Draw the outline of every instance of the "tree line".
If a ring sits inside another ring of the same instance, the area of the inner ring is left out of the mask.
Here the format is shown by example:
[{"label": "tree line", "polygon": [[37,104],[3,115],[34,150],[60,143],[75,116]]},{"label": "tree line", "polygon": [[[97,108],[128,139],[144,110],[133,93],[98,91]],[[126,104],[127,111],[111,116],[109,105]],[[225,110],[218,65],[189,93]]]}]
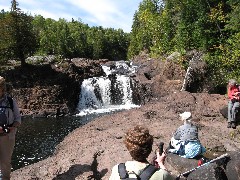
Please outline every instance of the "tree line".
[{"label": "tree line", "polygon": [[[3,64],[8,60],[14,58],[20,60],[24,66],[26,57],[33,55],[55,55],[69,58],[80,57],[84,57],[92,59],[99,59],[104,58],[112,60],[130,59],[145,50],[152,57],[164,57],[174,52],[180,52],[183,58],[189,50],[197,50],[205,53],[204,59],[207,63],[211,76],[217,84],[225,83],[227,79],[232,78],[240,79],[240,47],[240,0],[142,0],[133,16],[132,33],[126,33],[121,29],[117,29],[98,27],[90,27],[79,20],[73,20],[69,22],[64,19],[55,20],[48,18],[44,18],[40,15],[34,16],[28,15],[21,11],[16,0],[11,0],[11,12],[0,11],[0,60]],[[183,59],[179,63],[186,64]]]},{"label": "tree line", "polygon": [[128,53],[129,58],[140,53],[141,51],[145,50],[153,57],[165,56],[174,52],[180,52],[184,56],[189,50],[197,50],[204,53],[204,59],[208,65],[208,70],[212,79],[217,85],[226,83],[229,78],[235,78],[240,80],[240,5],[240,0],[155,0],[143,0],[140,4],[138,9],[134,15],[134,18]]},{"label": "tree line", "polygon": [[10,59],[15,59],[21,61],[21,65],[26,65],[25,59],[30,56],[35,55],[53,55],[60,56],[64,58],[71,58],[78,57],[94,59],[102,59],[104,58],[112,60],[122,60],[127,58],[127,51],[129,44],[129,33],[125,33],[122,29],[104,28],[100,26],[98,27],[90,27],[79,20],[72,19],[71,23],[64,19],[60,19],[57,21],[50,18],[45,18],[40,15],[32,16],[25,13],[20,9],[17,1],[13,0],[11,3],[11,8],[10,12],[0,11],[0,62],[4,64]]}]

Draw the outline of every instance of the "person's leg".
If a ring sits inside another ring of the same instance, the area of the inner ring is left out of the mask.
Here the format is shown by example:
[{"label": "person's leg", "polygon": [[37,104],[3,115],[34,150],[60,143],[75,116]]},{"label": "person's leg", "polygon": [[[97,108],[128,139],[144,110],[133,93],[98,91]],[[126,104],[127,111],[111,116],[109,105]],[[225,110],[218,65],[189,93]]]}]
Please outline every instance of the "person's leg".
[{"label": "person's leg", "polygon": [[239,110],[240,103],[239,102],[235,102],[233,105],[232,112],[232,117],[231,126],[232,128],[236,128],[236,120],[237,114]]},{"label": "person's leg", "polygon": [[239,109],[240,103],[239,102],[235,102],[233,105],[232,110],[232,117],[231,122],[236,122],[236,117]]},{"label": "person's leg", "polygon": [[13,151],[13,150],[15,143],[15,138],[10,140],[8,135],[5,136],[1,136],[0,139],[0,167],[2,176],[2,180],[10,180],[11,168],[11,159]]},{"label": "person's leg", "polygon": [[232,112],[233,104],[231,100],[228,102],[228,122],[231,122],[232,120]]},{"label": "person's leg", "polygon": [[232,114],[233,104],[231,100],[229,100],[228,105],[228,118],[227,122],[228,122],[227,128],[231,128]]}]

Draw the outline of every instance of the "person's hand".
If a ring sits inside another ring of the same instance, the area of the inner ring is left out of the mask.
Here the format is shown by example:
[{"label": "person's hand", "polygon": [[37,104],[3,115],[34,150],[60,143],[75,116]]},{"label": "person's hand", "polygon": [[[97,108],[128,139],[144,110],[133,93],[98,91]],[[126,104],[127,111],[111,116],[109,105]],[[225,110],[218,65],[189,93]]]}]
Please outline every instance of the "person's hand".
[{"label": "person's hand", "polygon": [[3,133],[4,133],[4,132],[1,126],[0,127],[0,134]]},{"label": "person's hand", "polygon": [[234,95],[235,97],[239,97],[240,96],[240,92],[235,92]]},{"label": "person's hand", "polygon": [[166,158],[166,154],[164,151],[161,156],[159,153],[159,151],[156,152],[157,158],[156,160],[160,168],[166,170],[166,166],[165,168],[164,164]]},{"label": "person's hand", "polygon": [[11,132],[17,128],[13,126],[8,128],[10,129],[10,133]]}]

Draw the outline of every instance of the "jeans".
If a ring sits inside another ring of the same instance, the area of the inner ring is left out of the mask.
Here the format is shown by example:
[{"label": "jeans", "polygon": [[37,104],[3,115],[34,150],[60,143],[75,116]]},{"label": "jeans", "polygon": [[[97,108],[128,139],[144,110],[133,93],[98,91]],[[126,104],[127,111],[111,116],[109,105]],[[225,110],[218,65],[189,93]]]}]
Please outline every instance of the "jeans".
[{"label": "jeans", "polygon": [[234,103],[230,100],[228,103],[228,122],[236,122],[236,116],[238,112],[240,104],[239,101],[234,102]]}]

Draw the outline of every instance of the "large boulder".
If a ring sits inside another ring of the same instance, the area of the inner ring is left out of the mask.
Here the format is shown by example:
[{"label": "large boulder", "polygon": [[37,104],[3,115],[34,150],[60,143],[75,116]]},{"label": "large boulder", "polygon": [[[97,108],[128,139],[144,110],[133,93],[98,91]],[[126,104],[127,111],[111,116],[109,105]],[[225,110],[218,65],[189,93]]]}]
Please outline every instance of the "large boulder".
[{"label": "large boulder", "polygon": [[190,180],[196,179],[207,180],[211,179],[212,180],[227,180],[226,175],[223,168],[215,163],[211,164],[210,162],[210,164],[203,166],[194,171],[187,176],[187,179]]},{"label": "large boulder", "polygon": [[228,180],[233,180],[240,179],[240,152],[233,152],[229,153],[230,155],[230,160],[227,164],[226,169],[226,173]]},{"label": "large boulder", "polygon": [[[232,179],[239,179],[238,177],[239,173],[236,169],[239,165],[235,157],[238,155],[234,153],[230,154],[224,154],[220,156],[216,157],[212,159],[209,159],[203,156],[197,157],[199,158],[191,159],[183,158],[175,154],[168,154],[167,160],[166,161],[166,165],[170,171],[171,171],[175,174],[177,174],[177,177],[181,179],[187,179],[191,180],[196,179],[204,179],[209,180],[207,179],[218,180],[224,180],[229,179],[228,177],[230,173],[233,176]],[[201,165],[201,167],[198,163],[203,157],[206,161],[205,160]],[[229,172],[227,170],[228,168],[231,172]]]}]

